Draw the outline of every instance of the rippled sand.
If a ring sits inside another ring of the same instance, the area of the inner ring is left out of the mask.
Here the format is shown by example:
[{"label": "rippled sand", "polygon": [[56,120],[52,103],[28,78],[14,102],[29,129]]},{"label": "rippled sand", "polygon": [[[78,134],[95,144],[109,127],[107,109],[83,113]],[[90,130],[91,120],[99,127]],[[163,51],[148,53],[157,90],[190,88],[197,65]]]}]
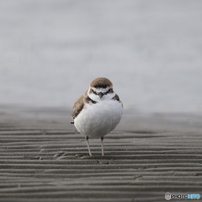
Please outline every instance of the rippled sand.
[{"label": "rippled sand", "polygon": [[119,127],[106,137],[104,142],[105,146],[105,157],[101,156],[100,140],[90,140],[93,157],[89,157],[83,136],[75,132],[74,128],[70,123],[69,111],[62,109],[23,109],[17,110],[14,108],[10,110],[1,109],[0,116],[0,201],[165,201],[165,192],[176,193],[200,193],[202,185],[202,120],[201,116],[172,114],[146,114],[126,113]]}]

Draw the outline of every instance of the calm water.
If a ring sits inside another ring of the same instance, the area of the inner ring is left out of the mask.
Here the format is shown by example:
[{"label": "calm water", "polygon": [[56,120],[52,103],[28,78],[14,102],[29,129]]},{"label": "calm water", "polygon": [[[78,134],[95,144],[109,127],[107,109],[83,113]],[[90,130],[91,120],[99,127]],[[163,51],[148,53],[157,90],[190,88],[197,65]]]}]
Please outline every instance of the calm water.
[{"label": "calm water", "polygon": [[0,105],[16,105],[38,107],[71,107],[78,96],[86,91],[90,81],[99,76],[105,76],[112,80],[115,90],[120,96],[126,109],[134,109],[149,112],[202,112],[202,0],[172,0],[168,1],[160,0],[112,0],[108,1],[98,0],[77,0],[1,0],[0,6]]}]

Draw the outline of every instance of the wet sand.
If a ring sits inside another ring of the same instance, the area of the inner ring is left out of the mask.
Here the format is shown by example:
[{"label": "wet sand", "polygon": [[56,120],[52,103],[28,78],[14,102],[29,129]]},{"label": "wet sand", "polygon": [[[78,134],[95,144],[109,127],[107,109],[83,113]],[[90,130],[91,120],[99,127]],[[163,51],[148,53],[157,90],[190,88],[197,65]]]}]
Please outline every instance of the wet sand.
[{"label": "wet sand", "polygon": [[165,193],[197,193],[202,194],[202,116],[198,115],[182,114],[144,114],[126,111],[124,116],[119,126],[113,132],[106,136],[104,143],[105,147],[105,157],[101,156],[100,140],[90,140],[93,157],[89,157],[83,136],[77,133],[74,128],[70,123],[69,111],[62,109],[37,109],[11,108],[1,107],[0,118],[0,201],[71,201],[126,201],[130,202],[135,201],[165,201]]}]

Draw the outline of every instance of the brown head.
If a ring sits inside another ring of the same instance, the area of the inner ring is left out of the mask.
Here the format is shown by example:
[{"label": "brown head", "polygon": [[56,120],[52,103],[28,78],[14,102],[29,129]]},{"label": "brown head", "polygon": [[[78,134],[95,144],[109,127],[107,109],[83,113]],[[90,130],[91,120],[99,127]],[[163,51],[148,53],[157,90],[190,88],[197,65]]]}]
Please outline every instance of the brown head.
[{"label": "brown head", "polygon": [[109,79],[102,77],[94,79],[90,84],[90,87],[88,92],[90,97],[92,97],[96,98],[96,96],[99,96],[100,100],[104,95],[111,95],[113,94],[114,95],[113,86],[112,82]]},{"label": "brown head", "polygon": [[113,87],[113,86],[112,82],[108,79],[104,77],[100,77],[95,79],[90,83],[90,87],[100,88],[98,87],[102,88],[100,87],[106,88],[107,86],[111,88]]}]

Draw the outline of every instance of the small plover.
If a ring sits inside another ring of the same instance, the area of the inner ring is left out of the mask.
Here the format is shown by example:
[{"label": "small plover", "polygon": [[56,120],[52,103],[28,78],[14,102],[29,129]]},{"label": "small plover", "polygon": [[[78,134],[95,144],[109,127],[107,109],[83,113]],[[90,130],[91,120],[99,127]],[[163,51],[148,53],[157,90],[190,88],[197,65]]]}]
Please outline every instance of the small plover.
[{"label": "small plover", "polygon": [[85,135],[85,139],[87,144],[88,151],[90,156],[92,156],[88,140],[90,138],[101,138],[101,147],[103,157],[104,155],[104,148],[103,144],[104,136],[106,135],[116,127],[121,120],[122,114],[123,105],[118,96],[114,91],[112,82],[109,79],[103,77],[97,78],[91,82],[89,88],[75,103],[73,107],[72,114],[72,118],[75,120],[71,122],[81,134]]}]

